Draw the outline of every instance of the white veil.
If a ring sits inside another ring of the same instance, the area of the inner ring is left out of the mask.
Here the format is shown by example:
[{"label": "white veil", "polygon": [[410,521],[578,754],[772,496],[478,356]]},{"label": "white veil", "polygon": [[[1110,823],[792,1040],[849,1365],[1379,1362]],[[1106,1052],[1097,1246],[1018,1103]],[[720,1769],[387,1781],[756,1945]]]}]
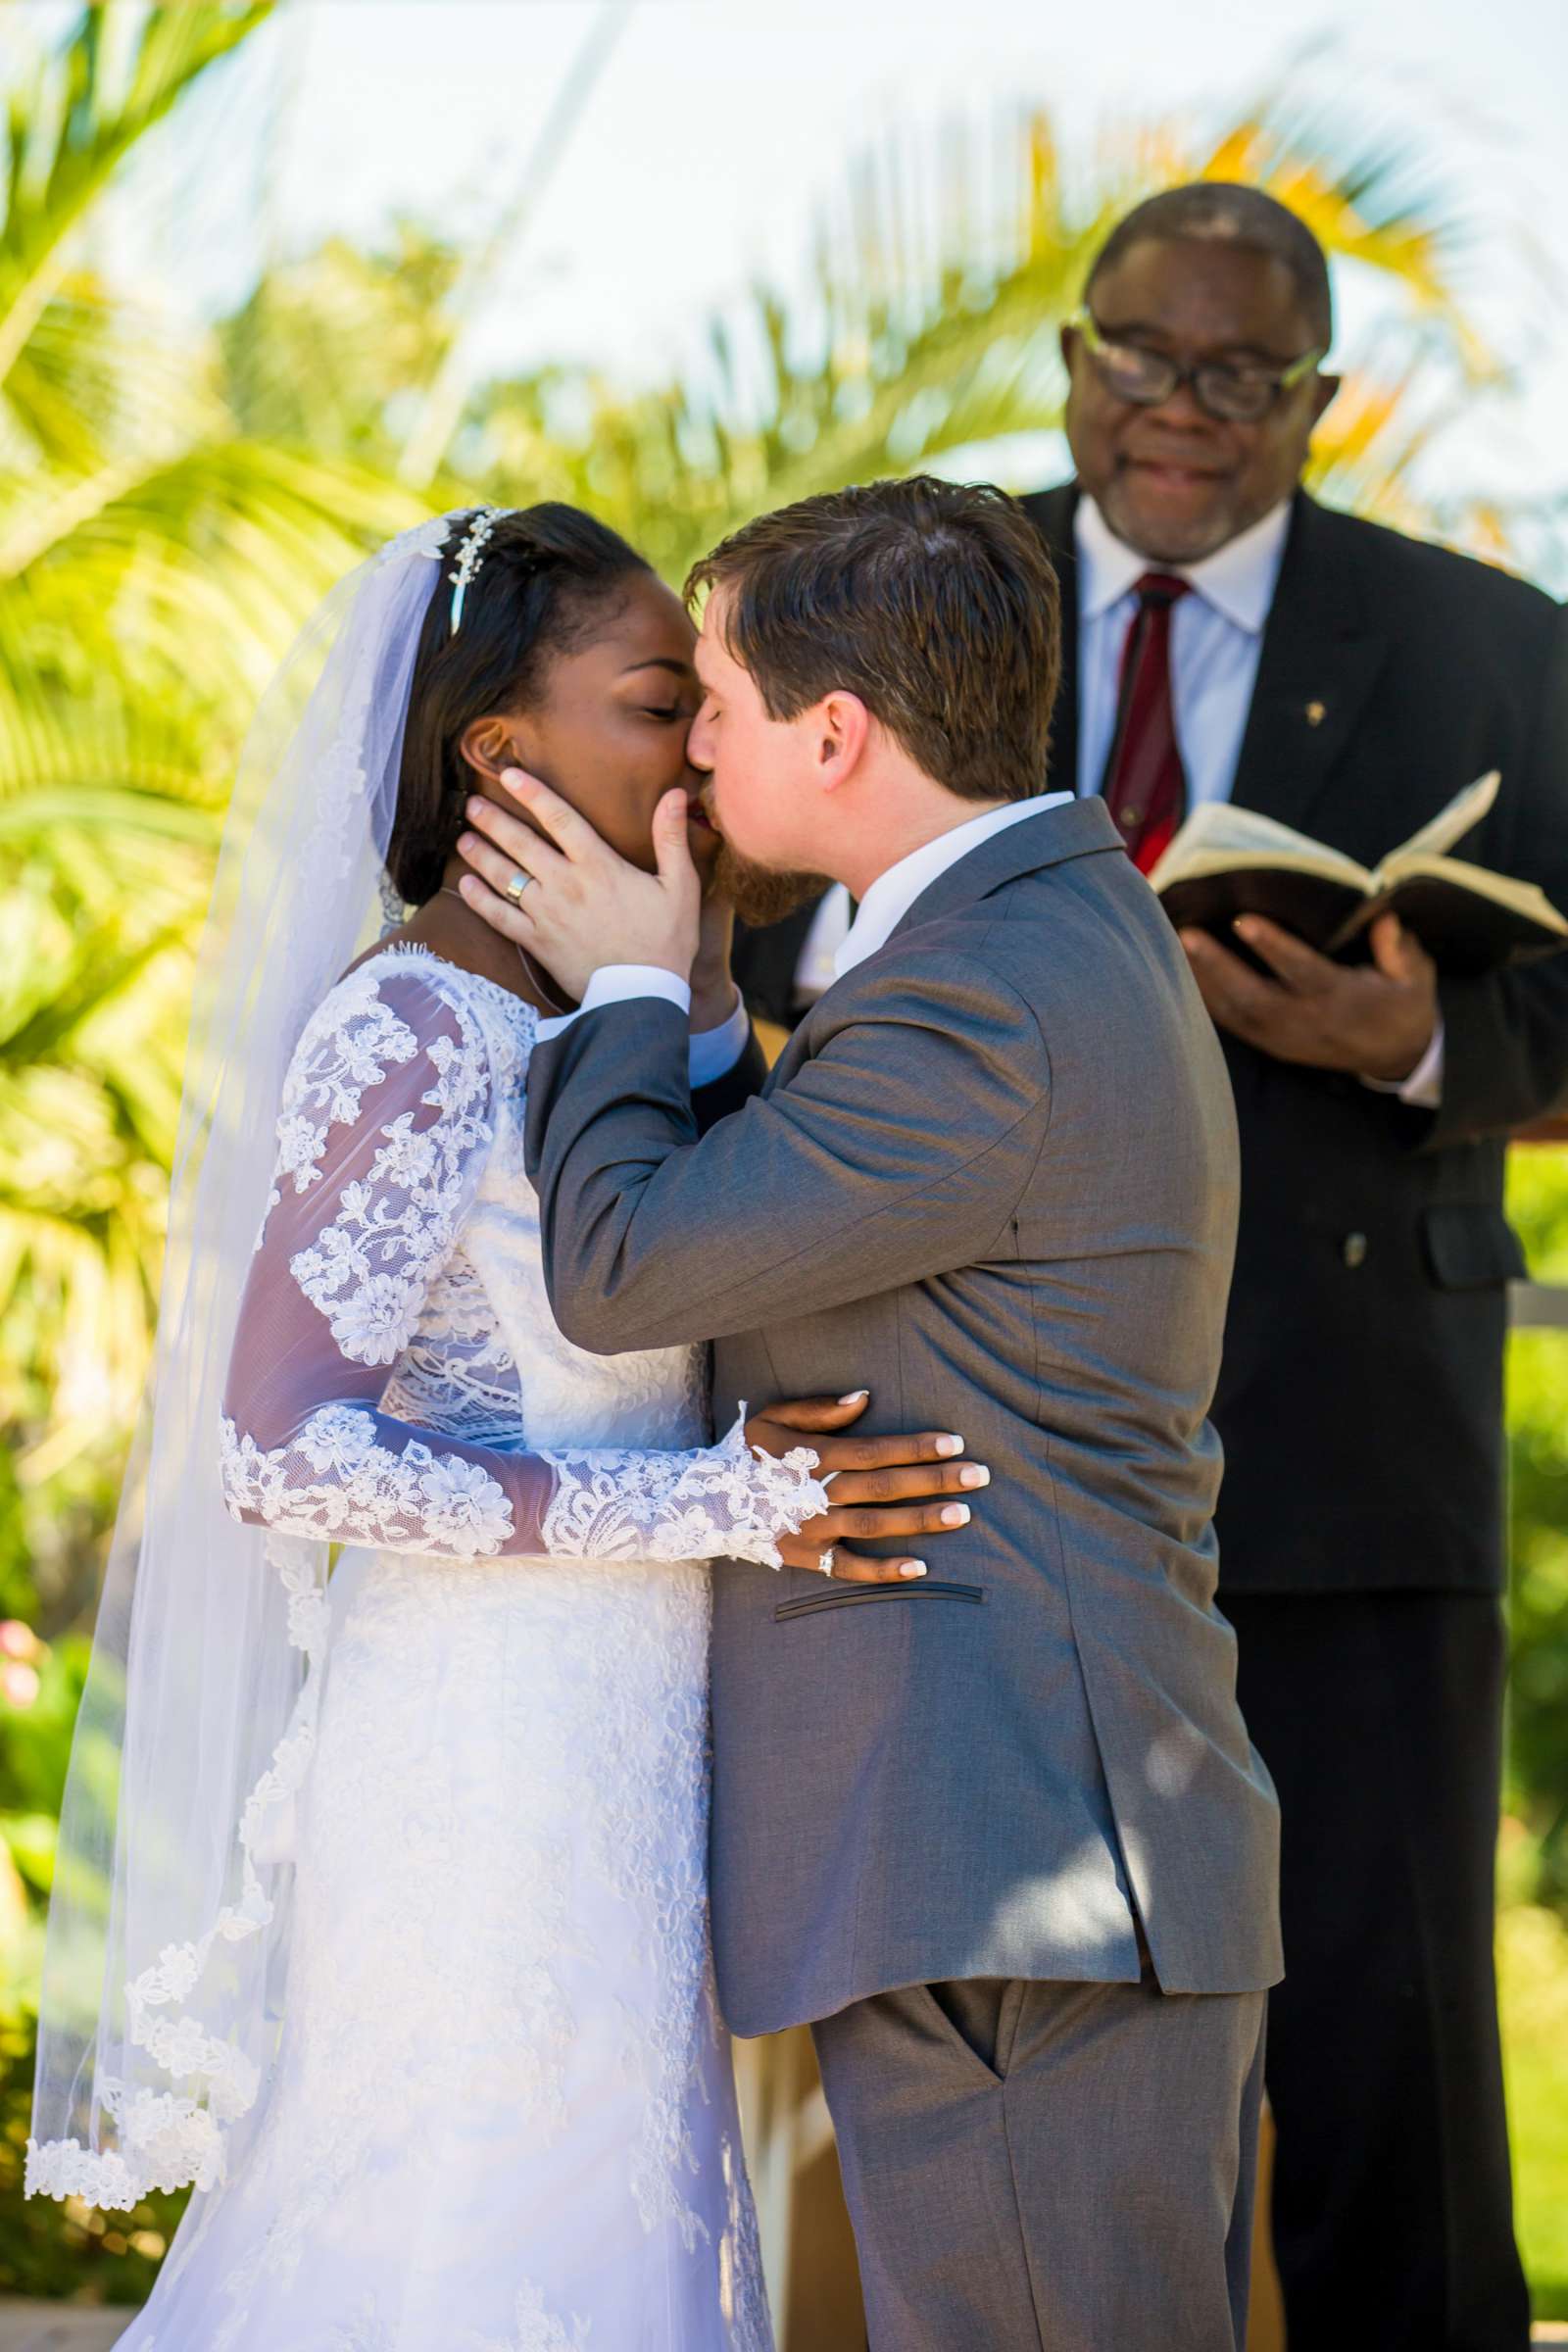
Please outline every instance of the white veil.
[{"label": "white veil", "polygon": [[27,2190],[128,2210],[150,2189],[216,2185],[254,2114],[275,2041],[289,1911],[286,1819],[312,1751],[325,1620],[326,1545],[238,1525],[222,1507],[218,1465],[220,1411],[240,1297],[271,1184],[274,1122],[289,1058],[306,1019],[371,935],[392,823],[410,689],[419,636],[454,516],[404,533],[335,588],[305,630],[264,701],[241,761],[197,970],[154,1369],[122,1500],[68,1781],[48,1933]]}]

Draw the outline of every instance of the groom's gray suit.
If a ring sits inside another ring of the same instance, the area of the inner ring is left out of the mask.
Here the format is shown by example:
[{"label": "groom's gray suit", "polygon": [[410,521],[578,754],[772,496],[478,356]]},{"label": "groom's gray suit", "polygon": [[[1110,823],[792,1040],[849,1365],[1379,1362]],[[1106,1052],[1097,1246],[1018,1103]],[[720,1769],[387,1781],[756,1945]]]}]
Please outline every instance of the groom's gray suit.
[{"label": "groom's gray suit", "polygon": [[713,1338],[716,1406],[870,1386],[872,1428],[952,1428],[994,1473],[967,1529],[936,1540],[924,1583],[867,1587],[732,1565],[715,1576],[711,1895],[719,1992],[731,2026],[748,2034],[813,2020],[856,2220],[874,2343],[911,2352],[1049,2343],[1054,2352],[1144,2342],[1206,2352],[1238,2340],[1263,1990],[1279,1977],[1275,1801],[1235,1704],[1235,1641],[1213,1605],[1219,1446],[1205,1418],[1216,1374],[1236,1218],[1237,1152],[1226,1069],[1178,942],[1097,800],[1048,809],[980,844],[924,891],[885,946],[821,999],[754,1101],[698,1141],[687,1093],[685,1022],[659,1000],[603,1007],[533,1056],[527,1124],[553,1305],[566,1336],[603,1353]]}]

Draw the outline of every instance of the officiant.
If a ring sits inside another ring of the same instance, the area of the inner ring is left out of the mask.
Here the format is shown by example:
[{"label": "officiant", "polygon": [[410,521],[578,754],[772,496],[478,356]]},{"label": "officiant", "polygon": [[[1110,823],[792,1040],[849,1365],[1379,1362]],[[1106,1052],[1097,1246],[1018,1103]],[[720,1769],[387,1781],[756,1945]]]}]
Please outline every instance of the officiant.
[{"label": "officiant", "polygon": [[[1484,979],[1446,976],[1389,916],[1367,966],[1344,970],[1264,924],[1234,945],[1191,934],[1191,965],[1227,1048],[1244,1146],[1243,1220],[1216,1416],[1228,1458],[1220,1509],[1221,1599],[1238,1630],[1243,1709],[1282,1795],[1287,1981],[1271,1999],[1267,2081],[1277,2130],[1274,2232],[1293,2352],[1376,2344],[1381,2352],[1524,2352],[1529,2304],[1514,2242],[1493,1964],[1493,1907],[1504,1677],[1502,1366],[1508,1279],[1523,1268],[1500,1203],[1506,1136],[1568,1101],[1568,956]],[[1148,870],[1187,810],[1230,798],[1372,864],[1483,770],[1502,770],[1500,797],[1460,854],[1540,884],[1568,910],[1568,639],[1551,600],[1501,571],[1323,508],[1298,488],[1313,428],[1334,396],[1330,281],[1306,225],[1256,190],[1210,183],[1168,192],[1129,214],[1103,247],[1064,342],[1074,480],[1027,500],[1062,579],[1065,675],[1054,727],[1054,779],[1105,795],[1131,854]],[[829,981],[847,910],[831,896],[744,947],[742,980],[760,1013],[787,1022]]]}]

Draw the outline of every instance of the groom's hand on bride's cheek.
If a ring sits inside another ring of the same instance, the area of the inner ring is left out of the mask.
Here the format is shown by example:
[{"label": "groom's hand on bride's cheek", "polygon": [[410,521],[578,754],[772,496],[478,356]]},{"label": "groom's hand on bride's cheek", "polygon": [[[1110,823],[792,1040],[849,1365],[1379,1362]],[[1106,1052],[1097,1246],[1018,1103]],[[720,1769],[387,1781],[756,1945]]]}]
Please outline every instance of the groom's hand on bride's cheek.
[{"label": "groom's hand on bride's cheek", "polygon": [[685,794],[666,793],[653,818],[657,872],[648,875],[619,857],[567,803],[536,779],[511,768],[501,778],[533,822],[529,825],[488,800],[472,798],[466,808],[470,827],[457,845],[471,872],[460,884],[463,898],[495,929],[533,956],[570,995],[581,998],[594,971],[611,964],[655,965],[689,980],[698,947],[702,888],[687,845]]},{"label": "groom's hand on bride's cheek", "polygon": [[926,1561],[905,1549],[888,1559],[868,1556],[850,1548],[850,1540],[898,1540],[902,1544],[958,1532],[972,1517],[969,1501],[956,1499],[990,1484],[989,1468],[963,1459],[963,1440],[954,1433],[928,1432],[863,1438],[846,1434],[866,1408],[869,1394],[861,1390],[842,1398],[798,1399],[770,1405],[746,1423],[747,1443],[779,1459],[808,1439],[818,1459],[818,1476],[830,1484],[831,1509],[777,1542],[783,1565],[830,1574],[840,1580],[869,1583],[900,1582],[926,1574]]}]

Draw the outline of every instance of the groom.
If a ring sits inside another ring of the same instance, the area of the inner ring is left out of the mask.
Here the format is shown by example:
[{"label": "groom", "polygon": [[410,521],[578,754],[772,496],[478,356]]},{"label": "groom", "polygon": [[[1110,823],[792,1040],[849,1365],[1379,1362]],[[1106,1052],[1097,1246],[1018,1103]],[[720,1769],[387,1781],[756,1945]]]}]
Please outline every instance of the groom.
[{"label": "groom", "polygon": [[517,865],[534,881],[489,915],[583,999],[583,1012],[531,1060],[527,1130],[554,1311],[568,1338],[601,1353],[715,1340],[714,1403],[871,1380],[873,1416],[959,1432],[994,1483],[923,1582],[866,1587],[733,1566],[715,1578],[711,1898],[721,2004],[742,2034],[811,2022],[838,2141],[876,2352],[1102,2352],[1124,2343],[1199,2352],[1242,2345],[1265,1988],[1278,1978],[1275,1799],[1236,1708],[1234,1637],[1213,1606],[1219,1448],[1205,1417],[1215,1379],[1236,1220],[1237,1141],[1223,1061],[1180,947],[1100,803],[1042,791],[1058,654],[1054,580],[1036,531],[1002,493],[912,479],[808,500],[738,530],[698,570],[710,594],[696,658],[703,700],[690,744],[732,874],[825,872],[859,902],[838,973],[757,1096],[699,1142],[687,1094],[686,1001],[700,910],[680,794],[661,808],[658,875],[625,866],[546,788],[519,777],[516,796],[541,833],[500,814],[474,862],[498,884]]}]

